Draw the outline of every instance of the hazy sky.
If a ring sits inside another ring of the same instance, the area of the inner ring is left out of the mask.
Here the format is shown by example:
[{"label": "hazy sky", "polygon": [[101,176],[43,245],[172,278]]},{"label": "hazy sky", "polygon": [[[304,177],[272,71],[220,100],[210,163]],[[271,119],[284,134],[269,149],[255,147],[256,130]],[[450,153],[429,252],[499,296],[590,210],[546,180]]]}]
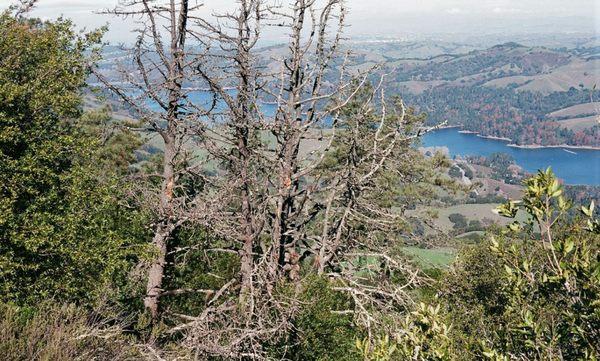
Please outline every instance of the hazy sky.
[{"label": "hazy sky", "polygon": [[[483,34],[487,33],[570,32],[600,33],[600,1],[594,0],[347,0],[350,10],[348,22],[351,26],[347,31],[350,36],[399,36],[409,34],[461,33],[470,33]],[[94,11],[115,6],[119,0],[41,0],[33,15],[45,18],[54,18],[60,15],[71,18],[80,26],[89,28],[101,26],[109,21],[111,28],[107,38],[111,41],[128,41],[132,39],[129,33],[132,21],[124,22],[107,16],[94,14]],[[204,9],[207,14],[230,6],[235,0],[197,0],[205,4]],[[12,0],[0,0],[0,8],[8,6]]]}]

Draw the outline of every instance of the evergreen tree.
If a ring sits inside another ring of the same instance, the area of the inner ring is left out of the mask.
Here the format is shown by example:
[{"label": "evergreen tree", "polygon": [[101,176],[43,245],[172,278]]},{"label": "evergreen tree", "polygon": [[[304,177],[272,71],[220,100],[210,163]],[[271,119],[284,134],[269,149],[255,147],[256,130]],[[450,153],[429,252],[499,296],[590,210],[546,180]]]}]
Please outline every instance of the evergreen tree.
[{"label": "evergreen tree", "polygon": [[[87,75],[87,62],[101,36],[100,31],[80,36],[75,33],[69,21],[45,22],[13,18],[8,12],[0,16],[0,299],[31,304],[45,297],[84,303],[92,300],[118,274],[128,269],[131,245],[135,243],[132,214],[120,205],[121,186],[113,175],[117,173],[116,158],[108,157],[94,133],[98,131],[90,120],[98,115],[87,116],[87,126],[82,125],[82,91]],[[136,142],[121,143],[121,151],[131,154]]]}]

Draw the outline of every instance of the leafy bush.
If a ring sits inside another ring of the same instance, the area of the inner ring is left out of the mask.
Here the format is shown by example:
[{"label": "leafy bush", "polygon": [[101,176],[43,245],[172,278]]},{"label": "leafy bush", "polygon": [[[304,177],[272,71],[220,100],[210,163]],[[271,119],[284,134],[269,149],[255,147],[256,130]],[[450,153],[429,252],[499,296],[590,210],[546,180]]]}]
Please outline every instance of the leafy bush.
[{"label": "leafy bush", "polygon": [[439,361],[452,359],[452,341],[449,336],[450,328],[445,322],[439,306],[433,306],[420,303],[418,307],[406,317],[403,323],[398,325],[399,329],[392,339],[386,334],[374,341],[367,339],[357,341],[356,346],[365,361],[424,360]]},{"label": "leafy bush", "polygon": [[464,230],[467,226],[467,219],[464,215],[457,213],[453,213],[448,216],[448,218],[453,224],[453,229],[458,230]]},{"label": "leafy bush", "polygon": [[51,298],[67,302],[92,303],[107,287],[116,288],[126,281],[127,272],[140,254],[140,246],[145,235],[137,220],[140,215],[123,205],[124,186],[118,177],[127,167],[139,138],[119,131],[105,138],[105,147],[101,146],[97,121],[102,122],[102,112],[95,112],[80,120],[82,104],[81,90],[87,76],[88,55],[97,43],[101,34],[96,32],[82,36],[77,35],[70,22],[62,20],[52,23],[18,20],[5,13],[0,15],[0,58],[11,60],[0,65],[0,281],[0,301],[10,301],[25,305]]},{"label": "leafy bush", "polygon": [[462,178],[463,174],[460,167],[456,165],[454,165],[449,169],[449,173],[448,174],[453,178]]},{"label": "leafy bush", "polygon": [[273,351],[272,356],[277,359],[284,358],[290,360],[304,361],[315,360],[332,360],[361,360],[355,346],[355,339],[363,337],[363,331],[354,324],[352,316],[339,311],[349,310],[353,307],[351,300],[347,295],[333,290],[331,281],[317,276],[313,276],[306,279],[302,285],[301,308],[296,318],[292,321],[294,328],[281,342],[271,346]]},{"label": "leafy bush", "polygon": [[500,215],[514,218],[519,210],[525,211],[529,217],[525,223],[514,221],[506,231],[492,237],[486,248],[476,248],[460,257],[453,273],[446,282],[443,293],[447,309],[457,327],[452,335],[472,359],[488,358],[501,360],[516,359],[597,359],[600,351],[600,222],[594,218],[594,204],[581,208],[584,218],[571,223],[566,218],[571,202],[564,197],[562,188],[551,171],[547,170],[527,180],[523,200],[510,202],[498,208]]}]

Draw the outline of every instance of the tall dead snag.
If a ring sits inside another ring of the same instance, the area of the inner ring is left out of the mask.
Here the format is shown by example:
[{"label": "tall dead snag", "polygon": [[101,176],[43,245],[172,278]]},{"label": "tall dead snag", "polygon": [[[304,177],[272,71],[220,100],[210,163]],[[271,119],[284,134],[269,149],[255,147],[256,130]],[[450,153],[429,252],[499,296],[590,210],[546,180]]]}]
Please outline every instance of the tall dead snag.
[{"label": "tall dead snag", "polygon": [[217,206],[201,217],[210,220],[210,227],[221,239],[230,241],[235,244],[234,248],[240,256],[240,303],[248,315],[253,312],[253,297],[252,293],[254,260],[254,248],[264,226],[264,193],[260,191],[258,185],[263,172],[264,156],[261,152],[261,141],[260,132],[265,126],[260,117],[257,94],[264,85],[260,83],[260,75],[257,58],[253,51],[260,36],[260,24],[266,14],[261,0],[240,0],[235,11],[215,16],[218,21],[213,23],[204,19],[196,19],[199,30],[197,37],[220,50],[207,54],[211,61],[198,65],[197,70],[198,81],[206,85],[223,106],[223,110],[210,117],[214,126],[202,139],[206,148],[214,159],[218,160],[223,167],[223,173],[219,173],[219,177],[212,180],[212,189],[218,196],[219,204],[212,202]]},{"label": "tall dead snag", "polygon": [[[207,191],[198,196],[194,216],[219,242],[205,251],[238,254],[240,263],[237,277],[225,283],[206,300],[203,311],[197,315],[177,315],[186,322],[175,327],[172,332],[185,332],[185,343],[199,354],[233,358],[262,358],[266,356],[261,345],[288,334],[299,309],[303,282],[300,265],[309,273],[333,279],[337,290],[349,294],[356,308],[342,311],[355,315],[356,321],[369,328],[381,324],[383,312],[402,309],[411,300],[407,290],[418,282],[418,277],[395,256],[390,254],[393,234],[406,226],[402,215],[393,211],[394,199],[379,199],[385,187],[397,188],[402,183],[422,182],[423,173],[416,168],[420,154],[409,146],[419,134],[416,118],[409,114],[400,101],[390,102],[386,99],[382,81],[374,86],[367,86],[367,74],[349,73],[350,58],[340,47],[346,9],[342,0],[297,0],[279,7],[259,0],[239,0],[237,10],[208,19],[195,19],[194,35],[210,49],[196,66],[196,80],[213,95],[219,105],[210,115],[198,141],[218,165],[214,176],[207,179]],[[261,49],[257,47],[264,29],[272,24],[288,37],[286,46]],[[283,284],[293,285],[294,293],[280,299],[277,287]],[[366,270],[360,264],[365,258],[376,265]],[[406,282],[394,282],[391,275],[399,273]],[[360,276],[364,270],[369,276]]]},{"label": "tall dead snag", "polygon": [[[346,9],[343,0],[297,0],[277,6],[262,0],[238,0],[235,11],[206,18],[193,16],[186,0],[172,1],[163,5],[147,0],[131,1],[111,13],[142,18],[143,22],[133,54],[133,64],[119,73],[127,86],[117,85],[99,73],[99,79],[128,105],[163,142],[165,148],[160,177],[162,186],[155,196],[156,222],[153,242],[158,254],[150,267],[145,304],[156,318],[170,236],[184,223],[202,227],[210,236],[209,243],[192,247],[202,252],[224,252],[238,256],[239,266],[233,279],[222,279],[218,290],[203,290],[199,315],[172,315],[185,321],[172,329],[185,337],[184,343],[198,354],[229,358],[265,358],[264,344],[289,336],[301,303],[305,274],[330,278],[338,291],[349,294],[355,307],[341,312],[354,315],[357,322],[369,329],[411,301],[407,291],[418,282],[418,277],[395,256],[393,239],[405,223],[402,214],[394,211],[393,190],[381,196],[385,189],[423,180],[425,174],[417,167],[418,152],[409,146],[420,133],[414,119],[401,102],[390,102],[384,97],[383,80],[374,86],[367,86],[368,73],[349,73],[350,55],[340,49]],[[213,171],[202,174],[203,190],[187,197],[180,184],[183,174],[203,172],[203,163],[190,159],[191,147],[199,147],[207,153]],[[258,48],[264,28],[273,25],[288,37],[286,47]],[[292,293],[281,297],[280,286],[292,286]],[[194,52],[187,48],[186,38],[195,40]],[[179,294],[177,289],[162,294]],[[208,105],[197,100],[209,98]]]},{"label": "tall dead snag", "polygon": [[19,18],[23,16],[28,13],[35,8],[38,2],[38,0],[19,0],[13,5],[9,6],[9,10],[13,13],[15,18]]},{"label": "tall dead snag", "polygon": [[[274,217],[271,235],[273,244],[271,249],[270,270],[273,276],[286,270],[290,271],[297,268],[297,247],[305,236],[303,229],[318,212],[319,205],[312,209],[308,201],[314,190],[309,187],[302,189],[300,185],[302,179],[307,178],[315,166],[315,159],[304,159],[300,152],[303,140],[310,139],[316,128],[326,126],[327,119],[331,118],[334,123],[344,102],[340,98],[337,105],[333,101],[349,84],[342,67],[340,78],[330,84],[327,89],[323,89],[325,78],[331,70],[332,63],[339,56],[338,49],[344,24],[345,10],[344,2],[340,0],[329,0],[322,3],[312,0],[299,0],[294,2],[290,10],[274,8],[270,12],[282,18],[282,26],[289,28],[289,47],[280,69],[280,82],[276,94],[277,111],[270,130],[277,142],[275,153],[276,166],[273,173],[279,178],[272,181],[276,188]],[[335,25],[332,35],[327,32]]]},{"label": "tall dead snag", "polygon": [[193,131],[198,134],[198,119],[207,112],[189,101],[188,90],[184,90],[184,84],[189,81],[191,72],[200,58],[197,54],[193,54],[186,48],[189,34],[188,26],[191,14],[199,5],[191,6],[188,0],[155,1],[149,0],[128,0],[122,2],[120,6],[106,12],[115,15],[136,20],[140,25],[137,40],[133,48],[128,50],[130,63],[120,65],[116,74],[105,74],[97,70],[95,74],[104,85],[130,108],[134,115],[144,123],[143,131],[153,134],[158,134],[164,146],[163,156],[158,177],[160,177],[160,189],[149,197],[156,217],[152,242],[156,252],[149,268],[144,304],[154,319],[158,316],[159,306],[169,240],[175,229],[187,221],[188,200],[178,192],[180,176],[189,169],[182,166],[189,163],[189,155],[185,148],[186,141]]}]

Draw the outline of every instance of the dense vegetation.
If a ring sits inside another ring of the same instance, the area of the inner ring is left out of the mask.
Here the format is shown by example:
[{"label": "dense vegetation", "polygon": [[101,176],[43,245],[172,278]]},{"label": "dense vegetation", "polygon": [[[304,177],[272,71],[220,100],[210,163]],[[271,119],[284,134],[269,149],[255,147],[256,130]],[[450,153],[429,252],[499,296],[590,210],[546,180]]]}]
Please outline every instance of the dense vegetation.
[{"label": "dense vegetation", "polygon": [[[123,191],[119,179],[133,158],[133,150],[139,145],[133,137],[123,133],[109,135],[102,139],[102,112],[90,113],[81,118],[81,90],[87,75],[84,53],[99,40],[100,33],[89,34],[85,39],[77,37],[71,29],[72,24],[66,21],[56,23],[20,22],[4,14],[0,19],[0,52],[2,56],[0,98],[0,218],[2,301],[29,304],[55,297],[63,301],[91,302],[92,298],[108,291],[107,287],[117,286],[129,267],[138,257],[135,247],[140,244],[135,224],[135,215],[119,203]],[[115,147],[115,141],[118,137],[122,138]]]},{"label": "dense vegetation", "polygon": [[472,164],[482,165],[490,168],[492,172],[491,178],[498,180],[501,180],[508,184],[519,184],[521,181],[524,175],[523,171],[517,165],[515,160],[511,155],[504,153],[493,153],[486,157],[478,156],[471,156],[467,157],[467,161]]},{"label": "dense vegetation", "polygon": [[[598,91],[593,90],[593,86],[580,79],[594,79],[589,71],[573,71],[570,64],[593,62],[593,49],[555,50],[542,47],[529,47],[514,43],[506,43],[482,50],[478,50],[463,54],[447,54],[425,59],[390,59],[385,69],[393,75],[392,89],[401,91],[404,98],[419,110],[428,113],[428,124],[438,124],[446,121],[452,125],[461,125],[466,130],[477,132],[482,135],[506,138],[519,145],[554,145],[565,144],[597,147],[600,143],[599,126],[591,126],[575,130],[566,128],[559,120],[547,117],[551,112],[574,105],[587,103],[598,97]],[[562,88],[551,88],[554,82],[560,83]],[[596,112],[578,115],[583,118]],[[569,90],[564,84],[570,84]]]},{"label": "dense vegetation", "polygon": [[[565,144],[587,146],[598,146],[600,142],[600,125],[578,131],[573,131],[560,126],[556,121],[545,118],[548,113],[569,106],[589,102],[590,92],[586,90],[573,88],[566,92],[557,92],[546,95],[540,93],[525,91],[516,91],[510,87],[500,88],[481,86],[447,87],[443,86],[429,90],[417,95],[406,94],[405,98],[413,104],[418,104],[420,110],[427,113],[430,124],[438,124],[446,121],[454,125],[463,125],[466,130],[478,132],[483,135],[507,138],[520,145],[534,144],[539,145],[552,145]],[[596,90],[595,97],[599,95]]]},{"label": "dense vegetation", "polygon": [[443,61],[428,63],[415,69],[407,69],[396,74],[396,80],[400,81],[415,80],[427,81],[434,80],[455,80],[472,75],[478,75],[482,74],[489,78],[501,76],[522,75],[534,75],[539,73],[549,66],[554,67],[569,63],[569,53],[550,51],[544,48],[540,49],[529,49],[519,44],[512,42],[493,46],[492,48],[480,51],[473,51],[462,56],[452,55],[444,55],[438,56]]},{"label": "dense vegetation", "polygon": [[598,220],[594,218],[594,203],[581,209],[583,217],[573,223],[563,217],[572,206],[551,171],[546,170],[527,180],[525,194],[522,200],[509,202],[498,208],[498,213],[513,219],[520,208],[530,216],[525,223],[516,221],[503,231],[491,231],[486,242],[465,249],[449,272],[441,277],[438,294],[428,300],[436,306],[421,303],[393,337],[384,334],[377,342],[359,341],[358,346],[368,360],[398,360],[413,359],[436,360],[481,360],[512,360],[597,359],[600,317],[598,299],[600,288],[599,269]]},{"label": "dense vegetation", "polygon": [[[24,19],[21,13],[5,13],[0,18],[0,356],[10,360],[225,360],[229,359],[312,360],[502,360],[597,359],[600,354],[600,225],[593,202],[574,206],[550,170],[526,179],[524,199],[510,202],[497,209],[504,217],[515,218],[519,210],[529,215],[524,222],[515,221],[505,230],[489,229],[484,241],[465,248],[450,269],[418,269],[402,250],[407,241],[422,237],[417,226],[405,215],[407,210],[438,201],[438,195],[465,191],[447,175],[450,162],[438,153],[426,158],[413,147],[423,120],[399,100],[371,102],[380,89],[354,79],[340,94],[351,93],[336,113],[339,134],[321,154],[297,158],[302,142],[315,132],[319,143],[324,135],[294,120],[268,130],[275,141],[269,143],[261,122],[249,123],[257,110],[248,108],[248,97],[255,89],[242,80],[237,99],[227,98],[230,114],[220,108],[219,116],[233,119],[209,130],[218,134],[218,142],[205,143],[210,133],[190,133],[191,106],[177,98],[182,82],[166,76],[170,101],[158,123],[118,122],[108,109],[82,110],[87,77],[97,55],[101,32],[78,35],[69,21],[43,22]],[[513,162],[499,153],[485,161],[503,179]],[[457,232],[483,230],[482,224],[452,213],[451,219]],[[152,130],[161,134],[166,144],[152,156],[141,152]],[[159,266],[161,280],[149,290],[149,275]],[[469,169],[460,167],[452,174],[470,176]],[[183,50],[173,52],[173,72]],[[181,151],[190,143],[206,151]],[[275,174],[279,164],[292,165],[284,172]],[[283,155],[275,160],[264,155],[278,152]],[[243,46],[234,61],[242,64]],[[219,84],[210,83],[218,94]]]}]

